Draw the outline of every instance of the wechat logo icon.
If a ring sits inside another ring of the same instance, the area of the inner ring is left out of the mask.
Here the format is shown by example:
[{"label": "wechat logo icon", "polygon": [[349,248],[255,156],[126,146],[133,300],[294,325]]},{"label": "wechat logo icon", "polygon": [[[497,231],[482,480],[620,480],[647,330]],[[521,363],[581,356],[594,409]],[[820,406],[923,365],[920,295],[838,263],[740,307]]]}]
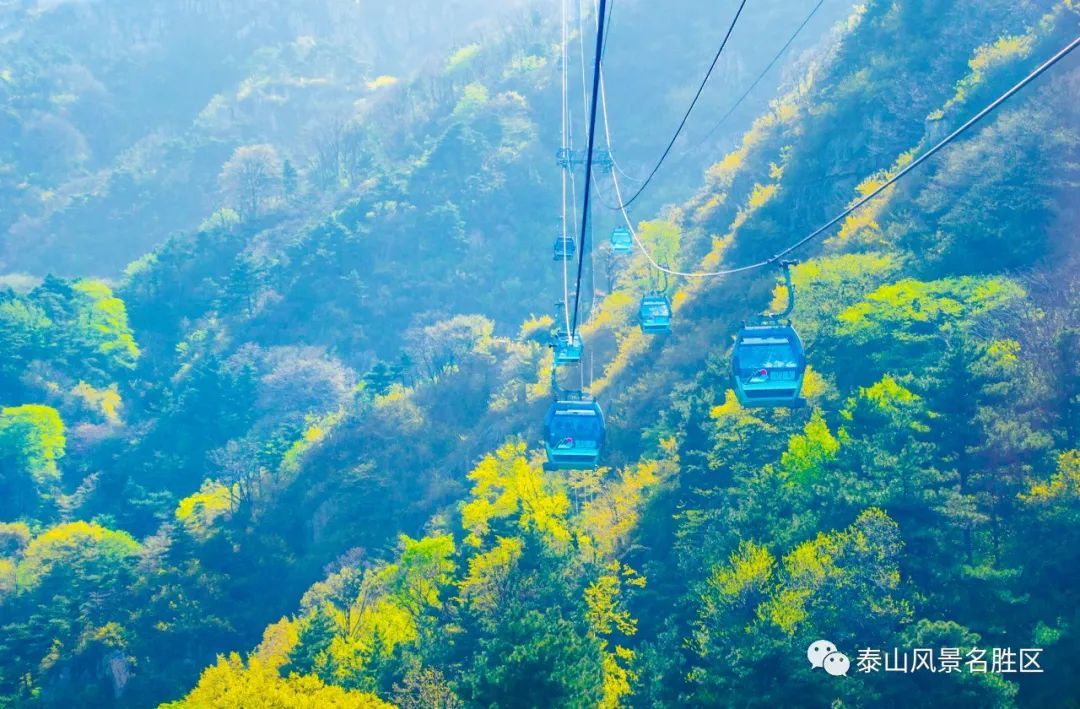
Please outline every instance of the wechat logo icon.
[{"label": "wechat logo icon", "polygon": [[834,644],[826,640],[817,640],[810,644],[807,650],[807,657],[813,669],[822,668],[830,675],[835,676],[847,675],[850,666],[850,659],[844,654],[838,651]]}]

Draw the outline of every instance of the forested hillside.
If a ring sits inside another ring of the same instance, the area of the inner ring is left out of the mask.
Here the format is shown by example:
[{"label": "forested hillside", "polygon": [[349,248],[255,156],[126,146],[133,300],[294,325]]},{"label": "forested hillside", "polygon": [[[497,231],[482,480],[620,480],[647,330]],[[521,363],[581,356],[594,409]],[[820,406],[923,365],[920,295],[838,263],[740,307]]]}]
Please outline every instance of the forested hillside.
[{"label": "forested hillside", "polygon": [[[0,5],[0,596],[0,706],[407,706],[1069,706],[1080,698],[1080,56],[1070,56],[917,170],[794,255],[794,315],[809,361],[802,409],[744,409],[730,386],[731,341],[744,318],[782,308],[788,296],[775,268],[715,278],[659,279],[644,253],[614,255],[605,234],[621,220],[610,175],[597,175],[581,333],[587,350],[580,376],[607,413],[607,443],[598,470],[545,471],[540,427],[552,395],[552,304],[563,288],[550,248],[559,227],[560,3],[244,3],[39,2]],[[861,3],[750,2],[680,142],[630,217],[644,247],[675,270],[710,271],[767,259],[881,185],[1080,33],[1076,0],[871,0]],[[619,1],[606,28],[605,73],[616,175],[632,193],[677,124],[739,3]],[[569,2],[571,129],[584,131],[595,10]],[[963,672],[860,672],[861,649],[961,648]],[[1039,648],[1041,672],[971,671],[969,650]],[[638,298],[661,287],[674,305],[673,333],[649,337],[637,327]],[[846,679],[809,667],[806,646],[824,637],[851,658]],[[774,55],[780,63],[737,104]]]}]

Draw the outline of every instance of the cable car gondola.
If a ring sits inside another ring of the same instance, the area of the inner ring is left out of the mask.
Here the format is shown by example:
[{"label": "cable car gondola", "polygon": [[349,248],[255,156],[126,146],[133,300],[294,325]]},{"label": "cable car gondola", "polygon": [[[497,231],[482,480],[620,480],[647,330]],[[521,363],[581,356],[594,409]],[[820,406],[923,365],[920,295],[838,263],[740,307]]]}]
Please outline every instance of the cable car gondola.
[{"label": "cable car gondola", "polygon": [[671,332],[672,309],[670,300],[664,292],[654,291],[642,297],[639,308],[640,326],[643,333],[650,334],[666,334]]},{"label": "cable car gondola", "polygon": [[631,253],[633,249],[633,238],[629,229],[625,227],[617,227],[612,230],[610,237],[610,244],[613,252],[617,254],[624,254]]},{"label": "cable car gondola", "polygon": [[568,337],[565,330],[559,330],[552,339],[552,346],[554,350],[554,360],[556,365],[566,365],[580,363],[583,353],[583,341],[580,334],[575,334],[572,338]]},{"label": "cable car gondola", "polygon": [[801,339],[789,321],[781,320],[793,311],[795,294],[789,269],[793,262],[783,262],[788,298],[787,308],[781,313],[769,315],[754,324],[744,324],[736,338],[732,355],[732,371],[734,390],[741,405],[749,407],[802,407],[806,402],[800,396],[806,368],[805,352]]},{"label": "cable car gondola", "polygon": [[552,470],[592,469],[596,467],[603,447],[605,435],[605,421],[601,407],[592,397],[582,392],[567,392],[563,391],[552,403],[544,420],[544,437],[547,460],[545,467]]},{"label": "cable car gondola", "polygon": [[743,406],[754,407],[789,407],[796,408],[806,404],[800,396],[806,365],[804,349],[798,334],[790,324],[767,323],[754,325],[744,325],[737,336],[732,357],[732,371],[736,396]]},{"label": "cable car gondola", "polygon": [[553,250],[554,256],[553,260],[558,261],[569,261],[573,259],[576,250],[576,246],[572,238],[564,236],[556,237]]}]

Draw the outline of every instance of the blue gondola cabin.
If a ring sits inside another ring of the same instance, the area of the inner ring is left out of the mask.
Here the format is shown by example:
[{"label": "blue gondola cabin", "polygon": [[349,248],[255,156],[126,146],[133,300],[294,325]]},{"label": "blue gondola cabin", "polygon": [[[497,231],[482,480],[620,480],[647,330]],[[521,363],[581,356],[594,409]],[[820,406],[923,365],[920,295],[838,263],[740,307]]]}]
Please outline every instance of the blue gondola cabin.
[{"label": "blue gondola cabin", "polygon": [[560,331],[553,337],[554,356],[556,365],[567,365],[579,363],[581,361],[583,353],[583,340],[579,334],[575,334],[573,338],[568,338],[566,331]]},{"label": "blue gondola cabin", "polygon": [[598,403],[582,394],[564,394],[551,404],[544,421],[544,438],[547,457],[546,468],[559,470],[590,469],[596,467],[604,444],[605,434],[605,424],[603,412]]},{"label": "blue gondola cabin", "polygon": [[795,330],[789,324],[768,324],[744,326],[737,335],[732,357],[732,374],[735,393],[740,403],[748,407],[787,407],[796,408],[805,405],[805,400],[801,398],[801,390],[806,368],[805,354],[802,342]]},{"label": "blue gondola cabin", "polygon": [[617,227],[611,232],[610,239],[610,244],[613,252],[617,254],[627,254],[632,252],[633,248],[633,238],[630,230],[625,227]]},{"label": "blue gondola cabin", "polygon": [[554,245],[554,261],[568,261],[573,259],[576,250],[576,246],[572,238],[560,236],[556,238]]},{"label": "blue gondola cabin", "polygon": [[672,307],[667,295],[655,293],[643,296],[639,308],[640,329],[647,334],[665,334],[671,332]]}]

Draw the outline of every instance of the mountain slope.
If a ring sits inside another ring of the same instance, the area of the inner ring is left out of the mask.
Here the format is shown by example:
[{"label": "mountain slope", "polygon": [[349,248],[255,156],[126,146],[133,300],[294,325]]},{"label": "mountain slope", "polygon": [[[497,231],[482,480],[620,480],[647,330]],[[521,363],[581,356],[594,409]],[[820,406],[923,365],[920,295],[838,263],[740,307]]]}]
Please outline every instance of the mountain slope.
[{"label": "mountain slope", "polygon": [[[1072,58],[827,238],[797,255],[795,320],[811,360],[807,410],[746,411],[728,391],[727,357],[738,322],[782,299],[774,271],[667,284],[677,310],[675,332],[657,340],[637,331],[637,295],[656,283],[640,253],[622,262],[597,246],[595,309],[583,329],[591,359],[585,374],[609,415],[604,469],[556,475],[542,472],[535,444],[550,395],[549,300],[562,287],[547,257],[556,187],[551,157],[559,86],[552,17],[526,14],[477,45],[463,45],[415,80],[374,86],[357,119],[332,127],[291,179],[280,164],[278,192],[242,215],[239,202],[131,265],[122,284],[49,278],[31,291],[0,296],[1,452],[5,513],[0,582],[0,687],[9,703],[143,705],[185,695],[191,707],[274,695],[284,702],[420,706],[474,704],[640,705],[948,702],[1037,706],[1074,693],[1075,605],[1078,405],[1076,264],[1077,62]],[[1079,14],[1073,2],[905,2],[860,4],[820,49],[802,57],[802,75],[754,121],[726,155],[716,152],[700,186],[682,169],[661,186],[678,204],[637,213],[641,239],[682,269],[737,265],[769,256],[833,215],[961,122],[1075,34]],[[1045,676],[857,674],[859,648],[1044,647]],[[626,85],[615,67],[643,43],[626,40],[648,8],[620,5],[609,49],[614,110]],[[851,682],[832,681],[804,667],[806,644],[824,636],[851,655]],[[640,131],[615,121],[615,146],[658,134],[642,110]],[[216,116],[243,116],[243,101],[226,99]],[[281,88],[255,82],[251,90],[268,100]],[[303,61],[283,50],[261,66]],[[598,206],[598,232],[618,223]],[[658,24],[652,42],[676,41]],[[696,56],[705,40],[677,48]]]},{"label": "mountain slope", "polygon": [[[1032,556],[1040,537],[1075,516],[1076,385],[1075,221],[1076,107],[1069,97],[1078,72],[1074,60],[932,166],[849,220],[815,257],[796,268],[796,324],[806,336],[812,367],[809,412],[755,412],[741,409],[727,390],[725,341],[739,315],[764,307],[772,277],[737,277],[676,292],[680,328],[662,344],[634,333],[622,289],[607,296],[585,333],[598,359],[610,362],[595,388],[609,406],[610,461],[627,465],[597,475],[543,476],[523,445],[508,444],[472,471],[473,490],[456,516],[433,518],[427,538],[403,540],[394,561],[369,566],[348,564],[326,582],[337,596],[311,593],[288,625],[297,631],[295,644],[260,646],[260,652],[307,660],[287,668],[383,693],[406,705],[423,705],[427,696],[456,696],[469,705],[536,689],[542,676],[544,697],[591,697],[604,704],[844,702],[858,705],[911,700],[1035,705],[1073,691],[1066,672],[1053,685],[992,674],[922,679],[868,674],[861,682],[828,683],[801,669],[806,644],[825,635],[855,655],[855,648],[1050,646],[1068,658],[1074,631],[1059,610],[1076,604],[1054,579],[1077,548],[1072,534],[1052,554]],[[931,14],[928,2],[860,7],[841,44],[799,89],[757,122],[738,150],[716,165],[698,198],[641,229],[647,242],[680,236],[685,261],[740,263],[767,255],[879,181],[1063,43],[1076,27],[1076,9],[1066,4],[1024,7],[955,6],[925,41],[939,60],[928,64],[920,51],[875,53],[872,47],[895,47]],[[334,614],[374,602],[355,633],[344,634]],[[647,279],[639,259],[615,279],[632,293]],[[402,636],[380,629],[396,612],[407,618]],[[888,96],[912,86],[924,87],[915,103]],[[438,555],[418,557],[417,548],[438,543]]]}]

